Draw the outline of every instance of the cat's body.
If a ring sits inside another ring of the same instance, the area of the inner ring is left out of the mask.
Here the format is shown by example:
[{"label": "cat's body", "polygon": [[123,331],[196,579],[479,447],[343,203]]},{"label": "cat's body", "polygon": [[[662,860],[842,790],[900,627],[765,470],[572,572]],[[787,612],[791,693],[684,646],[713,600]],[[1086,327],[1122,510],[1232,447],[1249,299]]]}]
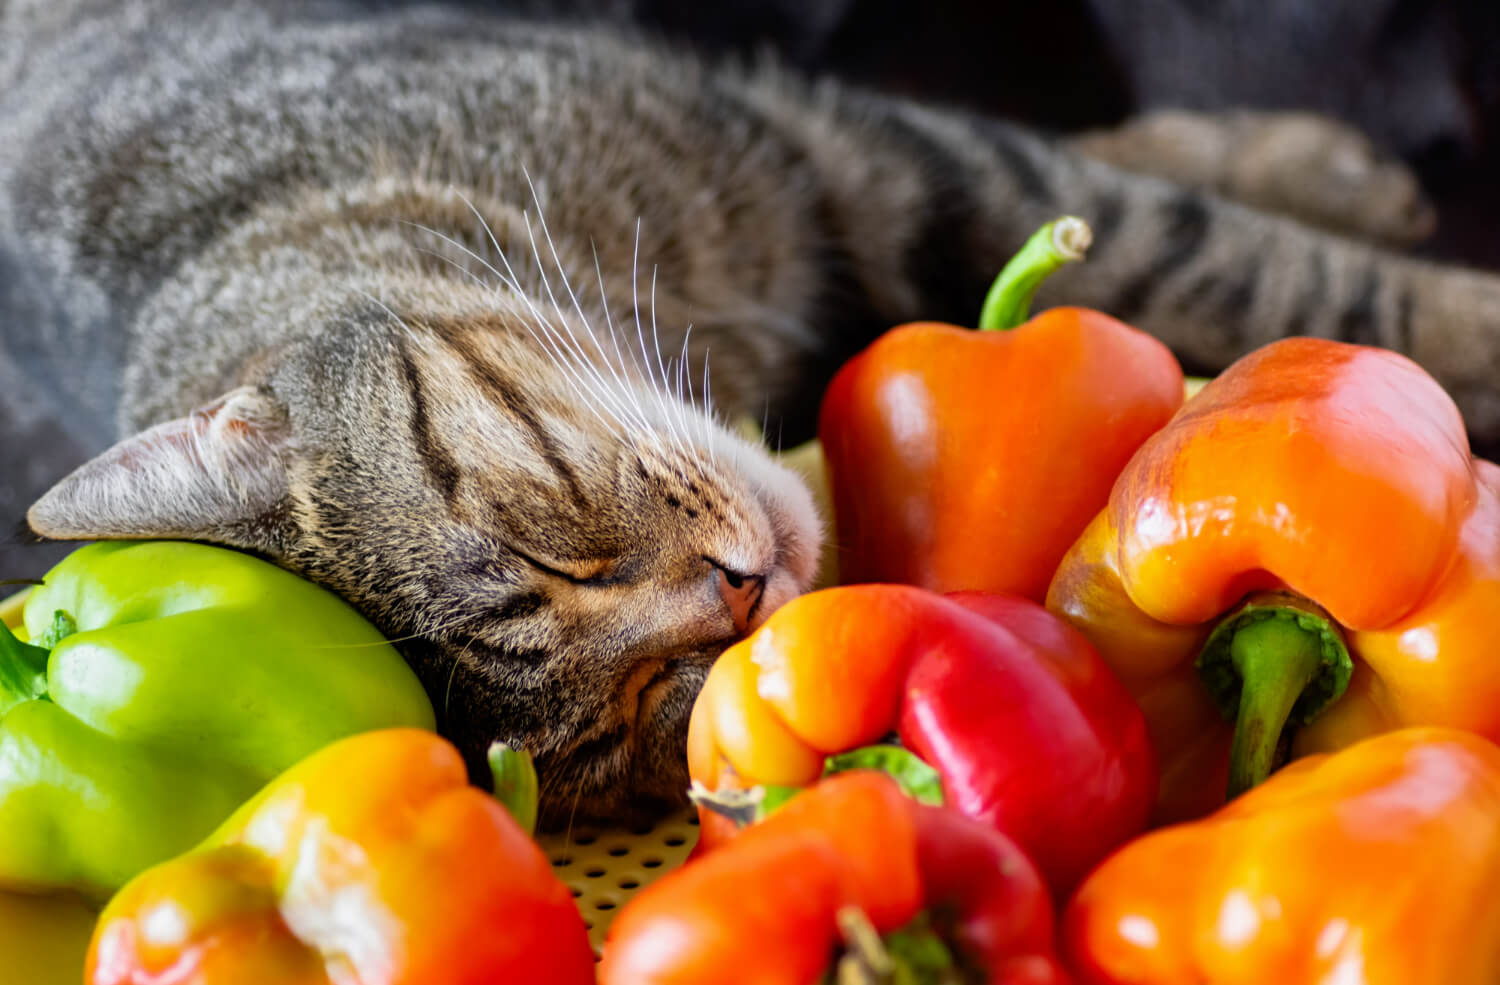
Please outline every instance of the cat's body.
[{"label": "cat's body", "polygon": [[702,406],[705,362],[719,419],[768,416],[807,433],[822,382],[885,326],[918,317],[970,320],[997,266],[1040,223],[1066,211],[1091,219],[1097,236],[1088,263],[1058,276],[1041,296],[1108,309],[1156,333],[1192,364],[1211,369],[1270,339],[1298,331],[1393,346],[1434,370],[1481,433],[1500,431],[1500,279],[1401,259],[1063,152],[1013,128],[901,105],[775,72],[717,69],[634,41],[430,9],[356,17],[338,4],[0,3],[0,192],[1,360],[27,358],[38,386],[76,399],[75,433],[93,446],[136,433],[60,484],[29,513],[44,536],[187,536],[254,549],[342,593],[399,640],[472,763],[494,737],[537,751],[551,815],[647,812],[681,799],[686,711],[713,655],[809,582],[820,536],[806,491],[759,453],[677,399],[690,379]]}]

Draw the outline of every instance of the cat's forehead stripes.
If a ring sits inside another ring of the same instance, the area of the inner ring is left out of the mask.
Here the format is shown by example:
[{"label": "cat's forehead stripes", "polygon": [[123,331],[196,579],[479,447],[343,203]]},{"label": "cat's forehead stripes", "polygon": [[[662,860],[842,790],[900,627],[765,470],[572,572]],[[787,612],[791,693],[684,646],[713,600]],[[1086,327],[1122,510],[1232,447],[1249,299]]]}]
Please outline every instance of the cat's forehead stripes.
[{"label": "cat's forehead stripes", "polygon": [[[562,504],[581,513],[591,510],[600,476],[585,473],[598,470],[599,458],[579,431],[579,415],[555,401],[533,381],[535,356],[514,343],[515,328],[483,314],[470,319],[446,321],[426,318],[415,327],[423,334],[422,345],[403,344],[413,402],[413,431],[424,430],[418,446],[436,484],[446,489],[455,468],[464,478],[475,479],[497,464],[523,469],[528,478],[554,489]],[[429,418],[441,419],[445,446],[433,432]],[[451,507],[460,508],[455,490],[446,496]]]}]

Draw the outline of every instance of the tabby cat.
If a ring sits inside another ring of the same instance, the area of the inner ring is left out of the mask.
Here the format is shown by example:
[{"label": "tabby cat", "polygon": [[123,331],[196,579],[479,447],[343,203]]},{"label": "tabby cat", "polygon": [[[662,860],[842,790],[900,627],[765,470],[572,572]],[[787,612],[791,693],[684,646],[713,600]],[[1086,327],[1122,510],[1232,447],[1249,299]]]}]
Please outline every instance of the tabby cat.
[{"label": "tabby cat", "polygon": [[545,817],[652,814],[683,800],[688,708],[714,656],[808,584],[820,549],[820,521],[799,481],[726,425],[744,415],[781,424],[785,441],[809,433],[822,383],[883,327],[918,316],[968,322],[997,266],[1036,226],[1066,210],[1089,218],[1097,235],[1089,262],[1056,278],[1042,298],[1098,306],[1155,332],[1191,365],[1210,370],[1279,335],[1307,333],[1389,346],[1416,357],[1451,390],[1477,434],[1500,433],[1500,278],[1416,262],[1071,153],[1018,129],[794,77],[772,65],[716,66],[618,34],[521,22],[435,7],[357,12],[336,0],[206,4],[148,0],[0,0],[0,359],[26,359],[38,389],[69,395],[74,432],[98,435],[99,452],[30,508],[29,525],[44,538],[180,537],[248,548],[343,594],[400,644],[472,765],[495,737],[533,749],[543,776]]}]

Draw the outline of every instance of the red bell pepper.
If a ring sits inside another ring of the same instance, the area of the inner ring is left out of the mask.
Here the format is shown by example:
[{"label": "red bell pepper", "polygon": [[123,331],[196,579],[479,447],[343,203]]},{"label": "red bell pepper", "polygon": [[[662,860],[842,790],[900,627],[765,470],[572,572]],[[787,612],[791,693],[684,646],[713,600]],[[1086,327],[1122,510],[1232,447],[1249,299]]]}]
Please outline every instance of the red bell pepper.
[{"label": "red bell pepper", "polygon": [[[464,761],[450,744],[428,731],[395,729],[360,734],[325,747],[281,775],[235,813],[200,848],[141,873],[113,898],[101,916],[89,955],[86,985],[523,985],[584,985],[593,981],[593,959],[581,915],[543,853],[501,803],[468,783]],[[534,779],[522,797],[535,798]]]},{"label": "red bell pepper", "polygon": [[[903,745],[937,771],[945,801],[967,816],[984,820],[1016,840],[1041,869],[1055,893],[1064,894],[1112,849],[1144,828],[1155,794],[1156,768],[1141,712],[1082,635],[1035,603],[1015,597],[968,593],[945,597],[911,586],[865,585],[834,588],[799,597],[781,608],[754,634],[723,653],[711,671],[693,711],[689,731],[689,763],[692,779],[710,791],[770,785],[795,787],[811,783],[829,768],[828,757],[880,741],[894,730]],[[700,809],[703,846],[721,843],[734,828],[711,810]]]},{"label": "red bell pepper", "polygon": [[1061,985],[1066,979],[1053,954],[1053,919],[1050,899],[1034,866],[1012,842],[991,828],[948,810],[916,803],[882,774],[862,770],[830,778],[795,797],[774,815],[738,836],[731,844],[662,878],[634,897],[611,926],[599,971],[600,985],[688,985],[731,980],[739,985],[811,985],[835,963],[838,982],[877,981],[876,973],[901,971],[894,981],[948,981],[942,974],[968,973],[962,980],[1008,985]]},{"label": "red bell pepper", "polygon": [[1025,319],[1039,282],[1065,261],[1080,258],[1091,234],[1082,220],[1067,217],[1043,228],[1001,274],[985,305],[978,331],[940,323],[912,323],[887,332],[838,371],[823,400],[819,432],[832,486],[840,582],[901,582],[940,591],[979,590],[1020,594],[1041,602],[1060,558],[1107,500],[1114,478],[1144,440],[1167,423],[1184,398],[1184,379],[1178,363],[1163,343],[1100,312],[1065,306]]}]

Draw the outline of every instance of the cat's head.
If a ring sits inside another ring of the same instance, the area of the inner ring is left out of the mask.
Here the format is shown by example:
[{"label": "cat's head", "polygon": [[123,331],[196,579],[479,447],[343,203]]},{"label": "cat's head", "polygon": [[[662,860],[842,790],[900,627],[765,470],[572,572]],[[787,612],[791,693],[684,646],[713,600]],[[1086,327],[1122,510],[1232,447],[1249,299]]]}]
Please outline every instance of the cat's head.
[{"label": "cat's head", "polygon": [[593,816],[630,819],[683,801],[687,785],[684,749],[690,707],[714,657],[812,582],[821,535],[811,497],[797,478],[751,444],[627,370],[632,360],[563,358],[498,315],[398,319],[373,306],[343,313],[338,323],[271,359],[260,378],[200,410],[125,440],[57,484],[27,515],[37,533],[55,538],[168,537],[203,540],[255,550],[347,597],[398,643],[432,695],[442,726],[477,770],[495,738],[533,751],[542,779],[544,821]]}]

